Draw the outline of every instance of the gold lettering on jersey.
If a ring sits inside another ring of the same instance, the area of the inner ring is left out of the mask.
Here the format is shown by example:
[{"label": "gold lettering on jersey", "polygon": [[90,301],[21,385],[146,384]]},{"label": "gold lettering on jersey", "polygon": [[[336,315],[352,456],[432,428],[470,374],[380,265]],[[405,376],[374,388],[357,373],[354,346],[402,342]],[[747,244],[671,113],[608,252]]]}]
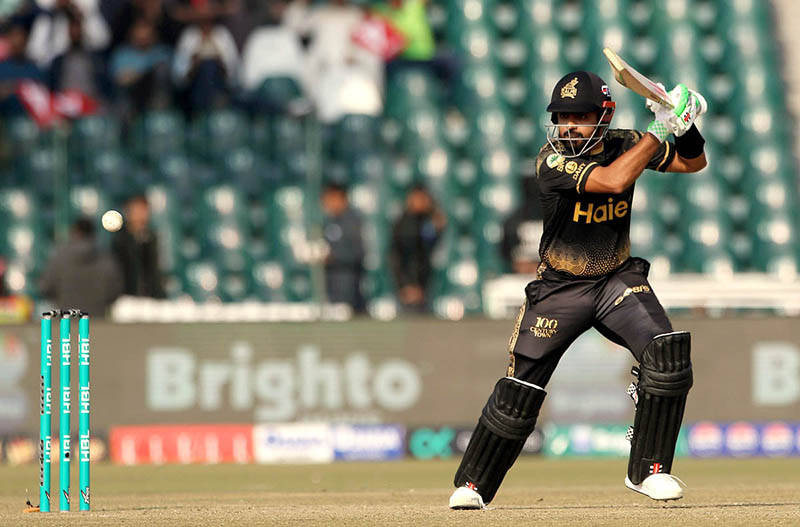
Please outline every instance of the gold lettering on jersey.
[{"label": "gold lettering on jersey", "polygon": [[644,284],[642,285],[626,288],[623,294],[616,299],[614,303],[615,306],[620,304],[626,297],[632,294],[645,293],[651,293],[651,290],[649,286]]},{"label": "gold lettering on jersey", "polygon": [[568,98],[574,99],[577,95],[577,90],[578,78],[576,77],[569,82],[564,85],[561,89],[560,95],[561,94],[561,99]]},{"label": "gold lettering on jersey", "polygon": [[581,174],[583,170],[586,165],[586,163],[579,163],[572,174],[572,179],[577,181],[579,176],[579,174]]},{"label": "gold lettering on jersey", "polygon": [[608,198],[608,203],[604,205],[596,205],[588,202],[586,210],[582,208],[582,202],[576,202],[573,217],[573,222],[579,223],[583,218],[586,224],[595,223],[600,223],[623,217],[627,215],[629,206],[627,201],[619,201],[615,203],[613,198]]},{"label": "gold lettering on jersey", "polygon": [[557,333],[558,320],[554,318],[540,317],[537,316],[536,325],[530,327],[530,331],[537,337],[542,338],[550,338]]}]

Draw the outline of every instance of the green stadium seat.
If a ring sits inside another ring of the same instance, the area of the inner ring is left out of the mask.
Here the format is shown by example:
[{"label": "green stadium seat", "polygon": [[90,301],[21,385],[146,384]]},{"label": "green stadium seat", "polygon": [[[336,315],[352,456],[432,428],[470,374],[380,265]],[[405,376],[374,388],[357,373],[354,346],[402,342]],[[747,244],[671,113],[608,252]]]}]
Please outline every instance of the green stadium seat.
[{"label": "green stadium seat", "polygon": [[262,108],[270,112],[286,112],[290,107],[292,103],[303,96],[302,89],[294,77],[275,76],[265,78],[261,84],[255,91],[253,96],[259,108]]},{"label": "green stadium seat", "polygon": [[798,251],[797,217],[794,211],[764,211],[751,222],[750,231],[754,241],[753,252],[753,260],[757,270],[766,271],[771,262],[778,257],[791,256],[797,257]]},{"label": "green stadium seat", "polygon": [[116,148],[119,144],[119,123],[111,115],[93,115],[74,120],[69,137],[69,149],[71,159],[83,165],[99,152],[109,149]]},{"label": "green stadium seat", "polygon": [[153,164],[158,163],[165,155],[173,155],[183,151],[185,138],[184,123],[183,117],[175,111],[151,111],[139,117],[133,125],[131,137],[133,150],[143,161]]},{"label": "green stadium seat", "polygon": [[36,195],[28,189],[21,187],[0,188],[0,216],[4,218],[4,222],[0,222],[0,230],[6,225],[14,223],[29,223],[34,221],[39,213]]},{"label": "green stadium seat", "polygon": [[246,272],[251,264],[247,250],[246,239],[248,220],[246,202],[237,188],[229,185],[214,186],[205,191],[202,202],[198,207],[199,212],[195,229],[195,233],[202,241],[202,254],[214,261],[220,270],[239,273]]},{"label": "green stadium seat", "polygon": [[378,150],[379,129],[380,119],[367,115],[357,115],[346,115],[330,127],[330,148],[332,156],[336,159],[352,160],[362,155]]},{"label": "green stadium seat", "polygon": [[489,13],[492,23],[498,34],[508,35],[512,33],[517,25],[519,18],[517,9],[513,2],[507,2],[497,1],[491,9]]},{"label": "green stadium seat", "polygon": [[28,154],[15,158],[17,178],[24,184],[37,193],[40,198],[46,201],[51,201],[56,191],[56,177],[70,177],[62,169],[57,150],[43,145]]},{"label": "green stadium seat", "polygon": [[259,198],[263,194],[265,187],[277,184],[278,172],[271,169],[271,165],[264,162],[251,147],[238,147],[226,155],[223,162],[224,179],[239,188],[245,196],[251,199]]},{"label": "green stadium seat", "polygon": [[665,230],[663,225],[659,220],[657,216],[652,214],[634,214],[631,218],[630,236],[631,244],[631,254],[648,259],[662,255],[662,241],[665,235]]},{"label": "green stadium seat", "polygon": [[251,293],[250,275],[245,273],[233,272],[228,272],[221,275],[220,290],[222,300],[226,302],[241,302],[247,300]]},{"label": "green stadium seat", "polygon": [[450,42],[458,53],[461,58],[466,64],[473,65],[478,65],[482,64],[495,65],[499,63],[500,59],[498,55],[498,40],[491,26],[481,23],[468,26],[461,32],[457,36],[453,36]]},{"label": "green stadium seat", "polygon": [[200,302],[220,299],[220,277],[217,269],[213,262],[205,261],[198,261],[187,264],[183,281],[183,288],[195,301]]},{"label": "green stadium seat", "polygon": [[274,302],[286,302],[286,296],[284,289],[286,281],[286,276],[283,268],[280,262],[272,261],[261,261],[254,264],[251,271],[252,275],[253,290],[256,297],[261,301]]},{"label": "green stadium seat", "polygon": [[207,113],[194,119],[189,130],[188,144],[194,155],[207,161],[218,162],[222,160],[226,154],[237,148],[247,145],[250,133],[250,128],[246,118],[242,113],[232,109],[222,109]]},{"label": "green stadium seat", "polygon": [[4,140],[8,142],[16,156],[27,156],[43,144],[47,139],[46,135],[42,133],[34,121],[27,117],[16,117],[4,120],[3,127],[3,132]]},{"label": "green stadium seat", "polygon": [[308,302],[312,301],[314,295],[310,270],[305,266],[299,267],[288,267],[286,274],[286,282],[285,289],[287,302]]},{"label": "green stadium seat", "polygon": [[453,157],[452,152],[443,144],[433,146],[428,150],[419,152],[415,164],[415,179],[425,183],[434,193],[445,192],[449,185],[450,175],[453,163]]},{"label": "green stadium seat", "polygon": [[7,269],[5,275],[5,285],[10,294],[15,295],[20,295],[35,299],[39,299],[39,294],[37,281],[38,273],[29,270],[29,263],[15,260],[9,260],[7,263]]},{"label": "green stadium seat", "polygon": [[267,239],[271,240],[272,244],[270,250],[286,268],[300,268],[306,265],[304,258],[308,249],[307,224],[307,207],[312,206],[306,203],[306,195],[301,186],[283,186],[268,196],[267,207],[269,211],[269,222]]},{"label": "green stadium seat", "polygon": [[488,103],[494,103],[503,99],[502,86],[502,76],[497,67],[491,64],[481,64],[463,68],[460,82],[455,93],[457,106],[466,113],[470,113]]},{"label": "green stadium seat", "polygon": [[271,135],[273,143],[272,151],[279,155],[286,155],[301,152],[305,150],[307,141],[306,132],[303,121],[297,118],[286,116],[276,116],[271,121]]},{"label": "green stadium seat", "polygon": [[99,186],[91,185],[72,186],[69,193],[70,216],[71,221],[80,216],[87,217],[91,219],[99,219],[105,211],[110,208],[110,203],[106,194]]},{"label": "green stadium seat", "polygon": [[141,176],[147,173],[133,169],[132,160],[128,159],[122,150],[112,147],[95,150],[91,157],[86,159],[85,183],[97,185],[107,193],[112,202],[121,202],[129,195],[138,190],[142,191],[148,182]]},{"label": "green stadium seat", "polygon": [[175,192],[179,202],[185,202],[193,200],[197,192],[213,184],[217,176],[218,171],[213,168],[203,164],[197,160],[186,154],[179,152],[166,155],[159,160],[155,167],[156,181],[169,187]]},{"label": "green stadium seat", "polygon": [[681,233],[686,245],[683,261],[683,269],[694,272],[711,272],[716,270],[708,267],[720,265],[720,261],[730,262],[730,269],[733,270],[734,266],[732,255],[728,252],[728,246],[732,233],[729,219],[725,216],[724,211],[716,210],[709,210],[701,213],[695,212],[690,219],[683,220]]},{"label": "green stadium seat", "polygon": [[388,160],[382,153],[373,152],[363,154],[353,161],[351,168],[352,181],[359,183],[371,182],[384,184],[386,180]]},{"label": "green stadium seat", "polygon": [[255,116],[250,125],[250,139],[249,143],[251,147],[261,159],[268,159],[272,158],[273,154],[272,150],[273,146],[272,141],[272,124],[270,118],[266,116]]},{"label": "green stadium seat", "polygon": [[488,185],[499,184],[516,186],[515,182],[518,176],[518,166],[516,154],[512,149],[502,144],[497,146],[485,148],[474,152],[471,158],[475,160],[479,168],[480,178],[479,180],[485,189]]},{"label": "green stadium seat", "polygon": [[151,224],[158,236],[160,261],[159,266],[164,273],[177,273],[182,266],[180,247],[182,238],[182,232],[179,208],[179,204],[172,190],[162,185],[152,185],[147,188],[146,195],[151,211]]}]

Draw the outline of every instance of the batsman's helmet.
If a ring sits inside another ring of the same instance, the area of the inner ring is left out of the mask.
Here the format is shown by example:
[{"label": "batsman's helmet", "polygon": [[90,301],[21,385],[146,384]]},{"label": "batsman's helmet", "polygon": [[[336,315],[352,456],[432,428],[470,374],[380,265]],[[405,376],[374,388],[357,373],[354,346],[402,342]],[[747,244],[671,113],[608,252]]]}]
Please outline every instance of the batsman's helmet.
[{"label": "batsman's helmet", "polygon": [[[566,75],[557,82],[551,97],[551,101],[546,110],[551,113],[551,124],[546,125],[548,142],[555,151],[560,152],[563,157],[576,157],[590,151],[604,139],[614,113],[615,105],[611,98],[608,86],[600,77],[593,73],[584,71],[576,71]],[[576,114],[587,113],[597,111],[599,115],[598,122],[593,126],[594,130],[588,139],[562,134],[558,130],[568,130],[570,124],[558,124],[557,113],[569,113]]]},{"label": "batsman's helmet", "polygon": [[567,113],[585,113],[597,111],[602,113],[601,124],[608,124],[613,116],[615,104],[612,100],[608,86],[602,78],[592,72],[582,71],[576,71],[566,75],[557,82],[552,92],[551,99],[546,111],[551,113],[551,122],[556,123],[556,113],[562,112]]}]

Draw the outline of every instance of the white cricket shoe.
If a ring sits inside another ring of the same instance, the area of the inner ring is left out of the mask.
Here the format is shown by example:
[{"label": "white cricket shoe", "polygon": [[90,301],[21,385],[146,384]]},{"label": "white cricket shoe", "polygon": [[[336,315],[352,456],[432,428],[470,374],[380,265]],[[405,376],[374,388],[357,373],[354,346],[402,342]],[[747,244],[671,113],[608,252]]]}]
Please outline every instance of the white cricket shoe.
[{"label": "white cricket shoe", "polygon": [[680,484],[682,481],[673,475],[664,473],[650,474],[641,484],[636,485],[626,476],[625,481],[625,485],[630,489],[643,494],[655,500],[675,500],[683,498],[683,490]]},{"label": "white cricket shoe", "polygon": [[476,491],[464,486],[457,488],[450,497],[449,502],[449,508],[456,510],[465,510],[484,509],[485,507],[482,497]]}]

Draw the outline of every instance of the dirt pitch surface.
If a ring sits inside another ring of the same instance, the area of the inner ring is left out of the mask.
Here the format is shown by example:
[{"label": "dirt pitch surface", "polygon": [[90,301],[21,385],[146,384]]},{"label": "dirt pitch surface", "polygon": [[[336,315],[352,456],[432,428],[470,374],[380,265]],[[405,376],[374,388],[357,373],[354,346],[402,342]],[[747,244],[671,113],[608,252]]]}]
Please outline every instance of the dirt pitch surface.
[{"label": "dirt pitch surface", "polygon": [[[663,505],[624,488],[625,460],[566,461],[525,458],[514,467],[488,511],[451,511],[446,506],[457,461],[410,461],[299,466],[192,466],[124,467],[101,464],[93,466],[91,513],[23,513],[26,486],[34,503],[38,501],[38,466],[30,465],[19,467],[0,466],[0,525],[26,526],[143,525],[277,525],[306,526],[415,525],[424,526],[447,525],[490,526],[531,524],[540,525],[748,525],[800,525],[800,459],[678,460],[675,471],[688,485],[685,499]],[[53,463],[54,509],[57,509],[57,464]],[[77,493],[73,477],[73,496]]]}]

